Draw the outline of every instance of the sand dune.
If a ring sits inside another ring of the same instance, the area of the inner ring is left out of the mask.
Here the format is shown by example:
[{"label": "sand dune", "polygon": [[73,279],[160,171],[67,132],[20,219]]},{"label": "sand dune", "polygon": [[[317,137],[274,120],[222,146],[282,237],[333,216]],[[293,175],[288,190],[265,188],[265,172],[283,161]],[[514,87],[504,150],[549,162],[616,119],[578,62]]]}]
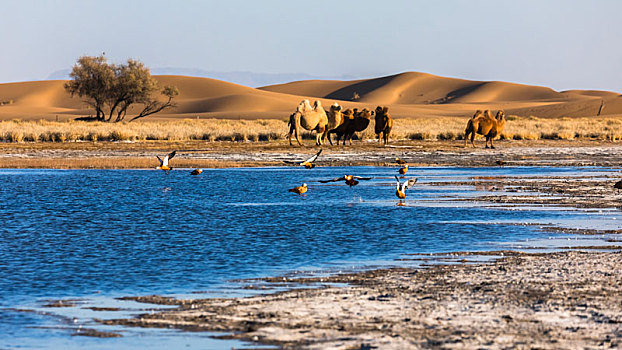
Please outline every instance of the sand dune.
[{"label": "sand dune", "polygon": [[[263,87],[257,89],[213,79],[182,76],[155,76],[162,85],[176,85],[181,93],[177,99],[177,107],[150,117],[154,119],[210,117],[231,118],[286,118],[303,98],[318,99],[326,106],[336,102],[351,108],[373,108],[377,105],[387,105],[391,107],[392,114],[397,117],[453,116],[471,115],[475,109],[504,109],[510,114],[546,117],[564,117],[595,116],[603,103],[602,115],[622,114],[622,96],[615,92],[584,90],[573,90],[558,92],[546,87],[519,84],[496,81],[490,82],[441,77],[425,73],[409,72],[371,79],[349,81],[309,80]],[[79,98],[73,98],[63,90],[63,80],[0,84],[0,119],[20,118],[25,119],[72,119],[76,117],[90,115],[94,112]],[[360,97],[353,102],[355,93]]]}]

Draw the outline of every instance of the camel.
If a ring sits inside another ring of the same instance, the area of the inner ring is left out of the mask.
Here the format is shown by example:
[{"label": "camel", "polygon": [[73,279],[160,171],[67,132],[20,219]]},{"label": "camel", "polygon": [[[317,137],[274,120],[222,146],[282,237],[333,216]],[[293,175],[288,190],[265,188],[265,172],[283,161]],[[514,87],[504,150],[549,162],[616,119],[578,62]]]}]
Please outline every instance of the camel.
[{"label": "camel", "polygon": [[480,134],[486,137],[486,144],[485,148],[489,148],[488,143],[490,143],[490,148],[494,149],[493,140],[496,136],[501,134],[505,125],[506,120],[504,110],[499,110],[494,118],[487,109],[483,114],[479,109],[470,120],[469,118],[465,132],[464,141],[464,147],[466,147],[468,137],[470,134],[471,144],[475,147],[474,143],[475,133]]},{"label": "camel", "polygon": [[326,129],[323,136],[324,141],[327,137],[330,144],[333,145],[332,140],[330,136],[330,131],[335,129],[344,122],[344,116],[342,112],[342,107],[338,103],[334,103],[327,112],[328,122]]},{"label": "camel", "polygon": [[[393,120],[388,112],[389,107],[385,107],[377,106],[375,113],[375,132],[378,138],[378,142],[381,143],[384,139],[384,145],[388,144],[389,135],[393,126]],[[380,134],[384,134],[383,135],[381,140]]]},{"label": "camel", "polygon": [[288,135],[290,146],[292,145],[291,137],[294,132],[297,141],[299,145],[303,145],[300,138],[301,127],[310,131],[316,131],[316,145],[322,145],[322,140],[328,121],[326,113],[319,100],[316,100],[312,108],[308,100],[304,99],[297,107],[296,111],[290,117],[288,124],[290,128]]},{"label": "camel", "polygon": [[360,112],[356,109],[353,111],[347,110],[343,112],[344,116],[344,122],[336,128],[330,131],[330,133],[337,133],[337,145],[342,136],[344,137],[343,145],[348,139],[350,146],[352,143],[352,138],[355,132],[360,132],[365,130],[369,126],[371,118],[375,113],[365,108]]}]

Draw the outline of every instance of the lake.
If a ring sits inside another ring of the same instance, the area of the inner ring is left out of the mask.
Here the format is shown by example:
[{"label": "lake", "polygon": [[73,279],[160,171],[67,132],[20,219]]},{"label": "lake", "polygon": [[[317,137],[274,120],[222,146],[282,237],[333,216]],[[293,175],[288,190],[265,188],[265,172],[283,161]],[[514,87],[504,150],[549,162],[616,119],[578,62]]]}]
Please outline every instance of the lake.
[{"label": "lake", "polygon": [[[408,175],[419,178],[417,184],[408,191],[404,206],[399,206],[394,193],[396,168],[378,167],[319,167],[314,169],[276,168],[207,169],[199,176],[189,176],[189,170],[173,170],[169,175],[153,170],[0,170],[0,214],[4,222],[0,230],[0,348],[41,349],[118,348],[218,348],[245,347],[244,342],[211,340],[207,334],[166,330],[115,328],[123,334],[122,338],[104,339],[72,336],[78,327],[105,328],[93,322],[93,318],[119,317],[119,313],[96,312],[86,308],[93,306],[120,306],[126,314],[141,312],[153,306],[115,300],[116,297],[155,294],[201,297],[245,295],[238,280],[291,273],[316,274],[406,264],[397,260],[406,254],[507,249],[529,242],[542,242],[543,248],[555,248],[555,242],[547,246],[547,241],[579,239],[584,237],[543,232],[539,226],[592,222],[606,229],[619,229],[619,210],[579,210],[552,208],[511,208],[457,200],[482,195],[484,189],[450,184],[477,176],[532,175],[569,176],[611,174],[615,170],[600,168],[410,168]],[[351,189],[341,182],[323,184],[318,182],[345,174],[373,177]],[[70,308],[50,308],[43,305],[58,299],[75,299]],[[286,190],[306,182],[309,191],[301,197]],[[447,186],[431,186],[432,182],[446,182]]]}]

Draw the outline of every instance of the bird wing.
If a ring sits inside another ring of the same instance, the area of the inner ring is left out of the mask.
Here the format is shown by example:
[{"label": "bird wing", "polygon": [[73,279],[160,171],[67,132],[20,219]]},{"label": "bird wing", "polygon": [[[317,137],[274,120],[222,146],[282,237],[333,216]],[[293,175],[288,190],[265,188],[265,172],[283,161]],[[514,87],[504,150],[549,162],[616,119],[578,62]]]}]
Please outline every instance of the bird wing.
[{"label": "bird wing", "polygon": [[404,190],[408,189],[414,186],[417,181],[417,178],[412,178],[408,180],[408,181],[404,183]]},{"label": "bird wing", "polygon": [[370,180],[373,178],[371,177],[365,177],[357,176],[353,176],[354,179],[363,180]]},{"label": "bird wing", "polygon": [[[165,156],[163,160],[161,160],[162,164],[160,165],[164,166],[168,166],[169,160],[173,158],[175,156],[176,152],[177,151],[173,151]],[[158,158],[159,160],[159,157]]]},{"label": "bird wing", "polygon": [[401,184],[399,179],[396,175],[395,177],[396,181],[396,188],[397,190],[401,190]]},{"label": "bird wing", "polygon": [[341,177],[328,180],[319,180],[319,182],[323,183],[334,182],[341,181],[345,180],[345,176],[343,176]]},{"label": "bird wing", "polygon": [[308,163],[310,164],[316,160],[319,156],[322,151],[322,149],[320,149],[316,154],[304,161],[299,164],[301,165],[305,165],[303,164]]},{"label": "bird wing", "polygon": [[160,166],[163,166],[163,161],[160,157],[156,155],[156,156],[160,163]]}]

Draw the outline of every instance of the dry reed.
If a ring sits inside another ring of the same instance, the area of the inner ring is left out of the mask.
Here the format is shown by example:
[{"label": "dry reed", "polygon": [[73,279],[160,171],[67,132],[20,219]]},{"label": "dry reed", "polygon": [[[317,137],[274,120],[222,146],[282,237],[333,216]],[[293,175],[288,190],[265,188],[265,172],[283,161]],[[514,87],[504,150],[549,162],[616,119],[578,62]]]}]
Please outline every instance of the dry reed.
[{"label": "dry reed", "polygon": [[[66,122],[13,120],[0,122],[0,142],[27,142],[126,141],[163,140],[175,141],[202,140],[211,142],[220,141],[247,141],[251,142],[281,140],[285,139],[289,127],[284,120],[237,120],[215,119],[196,120],[185,119],[176,121],[148,121],[129,123],[110,123],[75,121]],[[546,118],[509,116],[501,138],[521,140],[556,139],[564,140],[581,139],[616,140],[622,139],[622,118]],[[451,140],[462,139],[468,118],[448,117],[435,117],[431,118],[396,118],[391,137],[394,140]],[[375,138],[372,124],[359,137],[365,139]],[[312,133],[306,132],[301,136],[306,139],[314,139]]]}]

